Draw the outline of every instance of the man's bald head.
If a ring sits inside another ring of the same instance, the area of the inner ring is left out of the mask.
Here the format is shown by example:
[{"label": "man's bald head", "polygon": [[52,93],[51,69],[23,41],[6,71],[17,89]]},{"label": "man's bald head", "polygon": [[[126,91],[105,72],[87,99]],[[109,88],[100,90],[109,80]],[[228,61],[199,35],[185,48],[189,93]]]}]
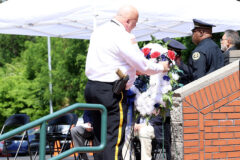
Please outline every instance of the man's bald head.
[{"label": "man's bald head", "polygon": [[125,28],[128,32],[132,32],[130,31],[135,27],[138,20],[138,16],[139,16],[138,10],[134,7],[130,5],[125,5],[123,6],[119,9],[115,18],[121,23],[122,23]]},{"label": "man's bald head", "polygon": [[121,16],[127,18],[134,19],[138,19],[138,12],[136,8],[130,5],[126,5],[122,6],[119,10],[118,9],[117,16]]}]

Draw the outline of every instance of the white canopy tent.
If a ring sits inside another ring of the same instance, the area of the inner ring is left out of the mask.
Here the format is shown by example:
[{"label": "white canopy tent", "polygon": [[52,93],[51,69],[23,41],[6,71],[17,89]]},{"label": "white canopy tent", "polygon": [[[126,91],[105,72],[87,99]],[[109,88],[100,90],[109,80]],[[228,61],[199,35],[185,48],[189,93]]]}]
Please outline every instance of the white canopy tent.
[{"label": "white canopy tent", "polygon": [[[192,19],[195,18],[216,25],[213,29],[213,32],[222,32],[227,29],[231,29],[240,30],[240,18],[237,17],[240,15],[240,3],[236,0],[152,0],[9,0],[0,4],[0,34],[12,34],[38,36],[44,36],[48,37],[48,47],[50,78],[51,80],[51,70],[50,37],[55,37],[81,39],[89,39],[94,28],[108,21],[114,17],[119,7],[125,4],[131,4],[139,10],[140,17],[137,26],[133,31],[133,33],[138,41],[152,40],[150,35],[154,35],[157,39],[161,39],[165,37],[181,37],[191,35],[191,30],[193,27]],[[50,101],[50,113],[53,112],[51,99]],[[50,82],[49,86],[51,95],[52,93],[52,85]]]},{"label": "white canopy tent", "polygon": [[159,39],[166,37],[179,37],[191,35],[191,30],[193,26],[192,19],[196,18],[216,25],[212,32],[221,32],[229,28],[237,30],[240,30],[240,18],[237,17],[240,15],[240,3],[236,0],[152,0],[66,0],[8,0],[0,5],[0,33],[30,35],[70,38],[83,39],[89,39],[95,25],[98,26],[114,17],[117,10],[121,5],[129,3],[135,6],[140,12],[139,22],[133,32],[139,41],[149,40],[151,35],[153,35]]}]

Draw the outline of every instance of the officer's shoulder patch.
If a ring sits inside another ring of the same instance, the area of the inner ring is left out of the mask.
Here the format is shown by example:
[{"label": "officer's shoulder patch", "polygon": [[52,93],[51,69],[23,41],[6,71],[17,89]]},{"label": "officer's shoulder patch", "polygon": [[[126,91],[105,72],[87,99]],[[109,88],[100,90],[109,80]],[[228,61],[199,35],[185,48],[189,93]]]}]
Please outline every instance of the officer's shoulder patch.
[{"label": "officer's shoulder patch", "polygon": [[200,57],[200,53],[198,52],[194,52],[192,56],[193,61],[194,60],[198,60]]}]

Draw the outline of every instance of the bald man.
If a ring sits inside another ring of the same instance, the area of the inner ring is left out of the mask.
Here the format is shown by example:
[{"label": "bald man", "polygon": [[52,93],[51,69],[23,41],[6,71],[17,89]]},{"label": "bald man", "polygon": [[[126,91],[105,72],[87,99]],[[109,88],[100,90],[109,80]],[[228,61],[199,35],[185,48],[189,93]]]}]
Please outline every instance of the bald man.
[{"label": "bald man", "polygon": [[[88,79],[85,90],[85,99],[87,103],[103,104],[107,109],[107,144],[103,152],[101,152],[94,154],[94,160],[122,160],[122,149],[124,142],[125,130],[127,118],[126,91],[131,87],[135,80],[136,70],[148,75],[156,74],[162,72],[169,71],[169,66],[168,62],[161,62],[157,64],[146,59],[139,48],[135,39],[131,32],[135,27],[138,21],[138,17],[139,15],[137,9],[129,5],[125,5],[119,9],[115,18],[98,28],[92,33],[86,61],[86,67],[85,72]],[[100,111],[93,111],[92,114],[94,132],[96,136],[94,140],[94,145],[99,145],[101,140],[100,138],[101,124],[101,115]],[[119,68],[124,74],[129,76],[129,79],[121,91],[120,94],[113,92],[113,88],[119,79],[118,75],[115,73]]]}]

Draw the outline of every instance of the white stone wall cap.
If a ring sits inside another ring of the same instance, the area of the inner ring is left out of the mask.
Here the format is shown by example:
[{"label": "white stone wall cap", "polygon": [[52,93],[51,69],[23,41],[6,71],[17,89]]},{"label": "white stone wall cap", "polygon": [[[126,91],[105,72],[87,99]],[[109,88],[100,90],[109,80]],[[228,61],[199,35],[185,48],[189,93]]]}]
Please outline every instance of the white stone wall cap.
[{"label": "white stone wall cap", "polygon": [[203,88],[212,84],[217,81],[218,81],[234,73],[235,72],[239,71],[239,60],[237,60],[215,71],[188,84],[174,91],[174,95],[175,97],[179,97],[183,98]]}]

